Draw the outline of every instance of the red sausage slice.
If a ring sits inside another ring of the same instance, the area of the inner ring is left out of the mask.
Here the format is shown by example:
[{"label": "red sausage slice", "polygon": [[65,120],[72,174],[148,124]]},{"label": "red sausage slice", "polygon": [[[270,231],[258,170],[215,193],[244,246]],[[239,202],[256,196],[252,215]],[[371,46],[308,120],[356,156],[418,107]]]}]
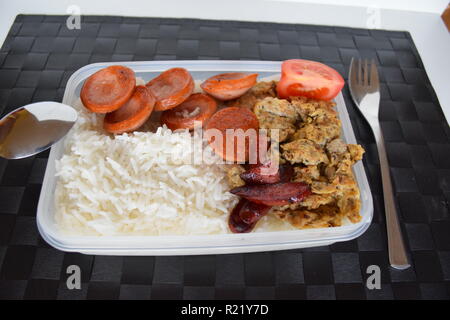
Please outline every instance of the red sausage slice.
[{"label": "red sausage slice", "polygon": [[258,139],[259,122],[254,113],[245,108],[233,107],[228,107],[218,111],[211,117],[206,126],[205,136],[214,151],[225,160],[236,162],[244,162],[248,160],[249,156],[249,150],[252,139]]},{"label": "red sausage slice", "polygon": [[209,78],[201,84],[201,88],[207,93],[216,98],[220,100],[229,100],[237,98],[241,96],[256,84],[256,79],[259,74],[250,74],[240,73],[234,72],[236,73],[225,73],[214,76]]},{"label": "red sausage slice", "polygon": [[309,186],[301,182],[282,182],[274,184],[269,184],[242,186],[233,189],[229,191],[234,194],[242,197],[252,202],[263,204],[269,206],[280,206],[300,202],[305,198],[311,194]]},{"label": "red sausage slice", "polygon": [[85,82],[81,90],[80,95],[81,100],[85,107],[91,111],[97,113],[106,113],[114,111],[121,107],[125,103],[127,102],[133,93],[136,83],[134,71],[129,68],[122,66],[114,65],[98,71],[89,77]]},{"label": "red sausage slice", "polygon": [[119,134],[126,132],[130,132],[137,129],[144,124],[151,114],[156,100],[151,91],[144,86],[137,86],[132,96],[127,103],[117,110],[113,112],[109,113],[105,116],[103,125],[105,130],[111,133]]},{"label": "red sausage slice", "polygon": [[179,105],[187,99],[192,94],[194,87],[194,82],[192,77],[186,69],[182,68],[172,68],[162,73],[157,77],[148,82],[146,85],[152,92],[156,98],[155,111],[162,111],[171,109]]},{"label": "red sausage slice", "polygon": [[240,175],[241,179],[245,181],[248,184],[271,184],[281,182],[289,182],[292,177],[294,173],[294,169],[289,163],[281,164],[275,172],[269,172],[269,174],[265,174],[263,170],[266,169],[268,172],[271,166],[271,162],[270,161],[264,164],[256,165]]},{"label": "red sausage slice", "polygon": [[203,124],[213,115],[217,108],[217,102],[212,98],[205,94],[197,93],[198,94],[193,94],[185,101],[180,105],[172,109],[164,111],[161,116],[160,120],[162,124],[166,124],[168,128],[172,130],[188,128],[189,130],[194,129],[194,125],[195,121],[199,121]]},{"label": "red sausage slice", "polygon": [[271,207],[261,204],[253,203],[245,199],[241,199],[231,212],[229,218],[228,223],[230,230],[234,233],[243,233],[250,232],[254,228],[257,223],[263,216],[267,214]]}]

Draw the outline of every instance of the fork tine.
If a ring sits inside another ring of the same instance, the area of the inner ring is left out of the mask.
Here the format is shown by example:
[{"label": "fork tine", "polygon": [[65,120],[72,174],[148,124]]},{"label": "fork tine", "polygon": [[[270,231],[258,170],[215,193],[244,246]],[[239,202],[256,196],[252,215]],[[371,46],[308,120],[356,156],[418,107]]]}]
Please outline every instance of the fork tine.
[{"label": "fork tine", "polygon": [[379,88],[379,80],[377,68],[374,59],[371,60],[370,82],[370,86],[371,86],[377,89]]},{"label": "fork tine", "polygon": [[363,85],[366,86],[370,85],[369,84],[369,74],[368,61],[365,57],[364,61],[364,65],[363,69],[364,75]]},{"label": "fork tine", "polygon": [[350,86],[353,86],[357,84],[357,80],[356,75],[357,77],[357,69],[358,69],[357,65],[357,61],[353,56],[350,63],[349,74],[348,78]]},{"label": "fork tine", "polygon": [[362,74],[362,61],[360,58],[358,59],[357,60],[358,73],[357,82],[358,84],[362,85],[362,79],[363,81]]}]

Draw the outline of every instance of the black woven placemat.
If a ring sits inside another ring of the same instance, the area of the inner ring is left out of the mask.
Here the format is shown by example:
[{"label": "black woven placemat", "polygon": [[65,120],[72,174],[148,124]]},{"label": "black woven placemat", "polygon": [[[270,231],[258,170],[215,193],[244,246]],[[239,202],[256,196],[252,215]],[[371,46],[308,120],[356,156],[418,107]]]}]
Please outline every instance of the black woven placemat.
[{"label": "black woven placemat", "polygon": [[[283,60],[290,58],[312,59],[326,63],[346,77],[351,57],[374,58],[381,73],[381,122],[384,133],[404,235],[413,266],[404,272],[389,268],[379,168],[375,144],[370,132],[349,98],[347,86],[343,91],[357,139],[367,150],[364,162],[374,198],[374,220],[368,231],[358,239],[325,247],[262,253],[179,257],[130,257],[92,256],[58,251],[46,244],[38,234],[35,218],[37,204],[47,160],[48,152],[27,159],[11,161],[0,159],[0,298],[103,299],[151,298],[190,299],[412,299],[429,298],[448,299],[450,295],[450,131],[409,33],[304,25],[175,19],[132,18],[91,16],[82,17],[81,30],[68,30],[65,16],[33,16],[21,15],[16,18],[0,52],[0,111],[2,115],[26,103],[47,100],[61,101],[68,78],[75,70],[89,63],[104,61],[207,59]],[[68,290],[66,267],[78,264],[82,273],[81,290]],[[368,290],[366,286],[368,265],[378,265],[381,269],[381,290]]]}]

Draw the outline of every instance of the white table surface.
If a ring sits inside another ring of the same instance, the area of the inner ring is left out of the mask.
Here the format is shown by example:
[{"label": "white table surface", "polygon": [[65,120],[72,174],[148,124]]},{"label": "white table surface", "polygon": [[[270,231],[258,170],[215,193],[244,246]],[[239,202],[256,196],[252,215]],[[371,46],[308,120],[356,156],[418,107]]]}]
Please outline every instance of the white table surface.
[{"label": "white table surface", "polygon": [[82,15],[110,15],[150,17],[196,18],[225,20],[258,21],[310,24],[369,28],[374,10],[379,10],[379,29],[406,31],[410,32],[424,64],[426,71],[435,90],[447,120],[450,121],[450,35],[440,16],[449,0],[409,0],[380,0],[376,1],[362,0],[251,0],[97,0],[0,0],[0,44],[2,44],[17,14],[67,14],[67,10],[70,5],[78,5]]}]

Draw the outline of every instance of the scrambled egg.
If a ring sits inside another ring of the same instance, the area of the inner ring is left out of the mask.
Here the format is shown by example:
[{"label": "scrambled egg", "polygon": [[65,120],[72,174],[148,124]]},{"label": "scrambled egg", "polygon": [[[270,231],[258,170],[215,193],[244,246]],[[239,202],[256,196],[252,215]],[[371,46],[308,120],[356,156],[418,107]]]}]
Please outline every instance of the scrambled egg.
[{"label": "scrambled egg", "polygon": [[228,168],[227,175],[227,182],[231,189],[245,185],[245,182],[240,178],[240,174],[244,172],[245,172],[245,170],[242,166],[237,164],[233,164]]},{"label": "scrambled egg", "polygon": [[267,133],[269,137],[274,138],[273,134],[269,129],[278,129],[279,136],[275,140],[282,142],[286,140],[295,133],[296,128],[295,124],[298,118],[298,114],[295,108],[287,100],[270,97],[266,97],[265,99],[259,100],[254,104],[253,111],[258,119],[259,123],[261,129],[267,129]]},{"label": "scrambled egg", "polygon": [[[360,210],[360,193],[352,171],[353,164],[362,159],[364,149],[359,145],[347,144],[339,138],[341,129],[341,123],[335,110],[333,102],[315,100],[302,97],[293,97],[289,99],[278,99],[276,93],[276,82],[259,82],[243,96],[233,102],[232,105],[251,108],[259,120],[260,128],[267,129],[279,129],[279,135],[276,140],[268,134],[272,142],[280,146],[280,162],[290,162],[294,167],[294,175],[291,181],[304,182],[310,186],[312,194],[301,202],[272,208],[270,213],[298,228],[313,228],[341,226],[344,218],[354,223],[361,221]],[[233,166],[229,169],[228,176],[230,187],[239,186],[245,184],[239,176],[244,170],[242,166]]]},{"label": "scrambled egg", "polygon": [[298,139],[291,142],[286,143],[281,145],[282,153],[283,157],[287,160],[293,164],[316,165],[323,163],[328,163],[328,158],[324,151],[317,145],[314,141],[306,139]]},{"label": "scrambled egg", "polygon": [[228,106],[239,107],[243,107],[248,108],[252,110],[256,102],[266,97],[277,97],[276,88],[276,84],[275,80],[270,82],[259,82],[248,91],[242,96],[235,100],[229,102]]}]

